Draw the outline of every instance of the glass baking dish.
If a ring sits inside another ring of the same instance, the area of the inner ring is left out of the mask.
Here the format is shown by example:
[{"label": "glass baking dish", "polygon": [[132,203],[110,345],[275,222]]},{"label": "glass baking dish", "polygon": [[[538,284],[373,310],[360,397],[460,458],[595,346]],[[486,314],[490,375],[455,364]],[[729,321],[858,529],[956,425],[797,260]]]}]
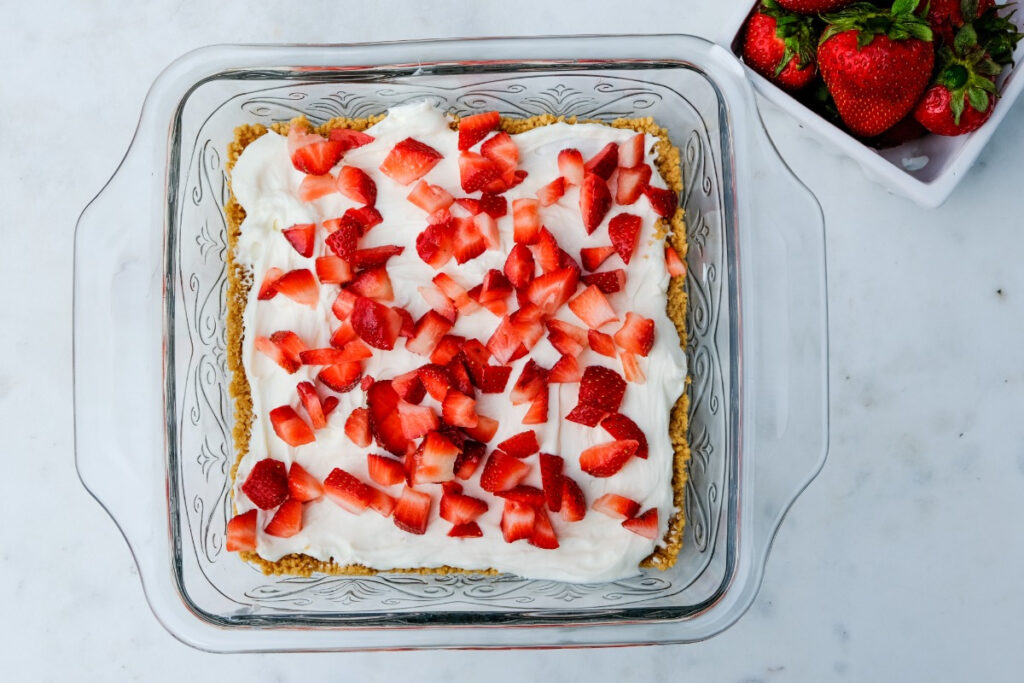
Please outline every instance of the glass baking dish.
[{"label": "glass baking dish", "polygon": [[[480,39],[355,45],[218,46],[191,52],[169,66],[150,89],[133,143],[117,172],[82,214],[76,231],[74,293],[76,456],[81,481],[115,520],[133,552],[150,606],[165,628],[189,645],[213,651],[328,650],[464,647],[540,647],[685,642],[706,638],[734,623],[754,599],[774,534],[789,506],[822,467],[827,449],[827,332],[823,220],[817,201],[779,159],[764,130],[740,64],[722,48],[692,36],[660,35]],[[652,116],[665,127],[683,154],[689,244],[688,281],[692,463],[687,487],[685,545],[675,567],[611,583],[581,585],[484,575],[265,576],[223,549],[225,525],[230,513],[228,473],[234,458],[225,356],[225,152],[236,124],[287,120],[301,113],[313,121],[381,113],[394,104],[425,98],[454,113],[495,108],[507,117],[550,113],[608,120],[623,116]]]}]

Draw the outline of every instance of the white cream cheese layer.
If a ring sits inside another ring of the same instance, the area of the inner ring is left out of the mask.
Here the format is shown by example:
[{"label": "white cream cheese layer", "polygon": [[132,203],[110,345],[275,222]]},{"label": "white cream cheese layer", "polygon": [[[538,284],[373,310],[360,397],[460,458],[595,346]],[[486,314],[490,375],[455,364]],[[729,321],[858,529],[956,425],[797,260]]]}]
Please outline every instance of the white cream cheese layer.
[{"label": "white cream cheese layer", "polygon": [[[330,310],[339,286],[322,284],[317,308],[303,306],[281,295],[259,302],[255,294],[268,268],[314,270],[314,258],[328,253],[321,221],[339,216],[356,204],[338,193],[304,204],[296,194],[303,176],[290,162],[286,138],[270,131],[244,149],[231,175],[232,190],[246,213],[235,257],[252,272],[254,284],[244,312],[243,362],[252,392],[254,420],[249,450],[239,466],[234,495],[239,513],[254,507],[238,489],[255,462],[267,457],[300,464],[321,481],[337,466],[372,484],[367,474],[366,453],[385,452],[374,444],[363,450],[344,436],[344,423],[353,409],[366,404],[360,388],[338,396],[341,402],[313,443],[293,448],[275,436],[267,415],[275,407],[289,403],[304,417],[296,391],[298,381],[314,381],[319,366],[304,366],[291,375],[253,347],[253,338],[291,329],[311,348],[327,347],[338,322]],[[647,435],[650,454],[646,460],[633,458],[612,478],[594,478],[579,469],[578,454],[588,446],[613,440],[601,427],[589,428],[563,419],[576,404],[579,384],[551,384],[548,423],[527,427],[520,422],[529,405],[513,406],[507,394],[478,394],[477,412],[501,421],[490,447],[530,427],[536,430],[542,451],[563,456],[567,474],[580,484],[589,505],[605,492],[624,495],[659,511],[660,539],[674,511],[672,485],[673,451],[668,434],[670,411],[683,388],[687,364],[674,325],[665,313],[667,281],[662,242],[653,236],[657,217],[644,196],[628,208],[615,205],[592,235],[586,235],[580,216],[578,188],[570,187],[555,205],[540,208],[541,220],[567,252],[578,258],[581,247],[609,245],[608,220],[623,211],[642,216],[643,229],[628,267],[614,254],[600,269],[626,268],[625,290],[607,296],[622,320],[627,310],[655,320],[656,340],[650,355],[639,360],[648,382],[628,385],[620,412],[632,418]],[[490,509],[479,520],[482,538],[454,539],[446,535],[452,525],[438,517],[439,484],[418,487],[432,495],[431,517],[425,535],[411,535],[370,509],[354,516],[326,498],[305,506],[302,531],[290,538],[277,538],[261,532],[273,513],[260,511],[257,554],[272,562],[291,552],[341,564],[358,563],[380,569],[449,566],[471,569],[494,568],[525,577],[576,582],[609,581],[638,574],[638,564],[654,550],[655,542],[625,530],[619,522],[589,508],[583,521],[567,523],[556,512],[549,515],[561,546],[555,550],[538,549],[524,541],[505,543],[499,525],[504,501],[478,488],[480,466],[475,475],[464,483],[465,493],[487,501]],[[426,226],[426,213],[405,199],[413,186],[401,186],[377,169],[394,144],[411,136],[446,155],[424,178],[460,197],[457,136],[442,113],[425,102],[393,108],[385,119],[367,131],[375,141],[345,154],[341,164],[358,166],[375,181],[383,223],[369,231],[359,246],[402,245],[406,251],[387,263],[396,301],[416,319],[430,308],[417,291],[437,273],[417,256],[414,239]],[[623,143],[636,133],[599,124],[557,124],[539,127],[514,136],[526,180],[507,192],[509,214],[498,220],[502,246],[460,266],[453,260],[442,269],[469,290],[492,268],[501,269],[513,242],[512,199],[536,196],[537,190],[558,176],[557,155],[562,148],[578,148],[586,160],[611,141]],[[377,351],[363,364],[367,375],[386,380],[430,361],[404,349],[401,337],[392,352]],[[484,309],[459,318],[451,333],[487,341],[500,319]],[[296,223],[317,223],[316,251],[311,259],[300,256],[280,232]],[[580,366],[603,365],[622,373],[619,361],[586,350],[579,356]],[[544,337],[530,355],[547,368],[560,356]],[[526,459],[533,471],[525,483],[541,487],[537,455]],[[529,356],[515,362],[507,388],[509,392]],[[582,326],[566,305],[554,317]],[[644,155],[653,169],[653,138],[648,137]],[[601,330],[613,334],[622,323],[610,323]],[[665,187],[656,170],[651,183]],[[384,489],[397,498],[400,485]],[[440,412],[439,406],[428,396],[423,400]]]}]

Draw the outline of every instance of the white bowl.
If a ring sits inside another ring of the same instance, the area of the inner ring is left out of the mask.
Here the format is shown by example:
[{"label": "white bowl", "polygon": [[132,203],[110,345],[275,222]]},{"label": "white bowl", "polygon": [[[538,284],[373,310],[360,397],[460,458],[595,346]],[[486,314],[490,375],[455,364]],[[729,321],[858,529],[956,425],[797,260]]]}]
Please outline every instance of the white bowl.
[{"label": "white bowl", "polygon": [[[879,150],[872,148],[833,124],[745,65],[748,75],[758,93],[795,117],[807,130],[843,151],[860,165],[867,176],[892,191],[901,194],[926,207],[938,207],[945,201],[968,171],[1024,87],[1020,64],[1024,57],[1024,40],[1018,44],[1014,54],[1015,64],[1005,68],[997,83],[1001,95],[989,121],[975,132],[955,137],[928,135],[895,147]],[[754,5],[744,2],[724,25],[724,32],[717,42],[739,56],[743,27]],[[1011,20],[1024,30],[1024,12],[1018,11]]]}]

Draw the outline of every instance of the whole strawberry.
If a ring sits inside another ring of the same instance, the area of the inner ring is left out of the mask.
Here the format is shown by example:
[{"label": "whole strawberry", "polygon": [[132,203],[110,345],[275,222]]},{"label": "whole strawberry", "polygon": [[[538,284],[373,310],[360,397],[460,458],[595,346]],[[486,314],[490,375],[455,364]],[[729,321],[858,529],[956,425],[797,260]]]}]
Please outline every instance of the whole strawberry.
[{"label": "whole strawberry", "polygon": [[800,13],[811,14],[834,11],[850,5],[856,0],[778,0],[778,4],[787,10]]},{"label": "whole strawberry", "polygon": [[867,3],[858,3],[824,17],[828,24],[819,44],[817,54],[819,69],[844,123],[852,133],[865,137],[873,137],[890,128],[910,113],[930,81],[935,57],[932,42],[932,32],[926,20],[914,14],[919,0],[895,0],[890,10]]},{"label": "whole strawberry", "polygon": [[926,17],[929,22],[934,33],[936,41],[948,45],[952,45],[956,32],[967,22],[973,21],[995,6],[994,0],[931,0],[925,7],[927,11]]},{"label": "whole strawberry", "polygon": [[952,46],[943,46],[939,52],[939,67],[934,81],[914,110],[914,118],[931,132],[939,135],[954,136],[974,131],[986,122],[991,115],[996,100],[996,90],[994,78],[1002,70],[978,43],[977,34],[972,24],[967,23],[958,31]]},{"label": "whole strawberry", "polygon": [[1015,24],[1011,21],[1012,11],[1006,16],[1001,15],[1000,11],[1006,9],[1008,5],[990,7],[979,14],[978,18],[972,22],[978,36],[978,44],[992,59],[997,64],[1003,66],[1014,63],[1013,54],[1017,44],[1024,36]]},{"label": "whole strawberry", "polygon": [[786,90],[795,91],[803,88],[813,81],[817,73],[814,44],[816,37],[814,30],[814,19],[810,16],[798,14],[782,9],[775,0],[763,0],[757,11],[749,18],[743,44],[743,59],[757,72]]}]

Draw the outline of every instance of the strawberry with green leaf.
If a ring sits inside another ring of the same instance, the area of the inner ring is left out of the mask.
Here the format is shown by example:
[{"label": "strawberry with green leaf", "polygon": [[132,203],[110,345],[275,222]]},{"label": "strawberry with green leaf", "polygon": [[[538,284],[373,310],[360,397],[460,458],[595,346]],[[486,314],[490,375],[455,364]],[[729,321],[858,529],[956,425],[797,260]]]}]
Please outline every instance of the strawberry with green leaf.
[{"label": "strawberry with green leaf", "polygon": [[1024,36],[1011,20],[1015,10],[1004,16],[999,13],[1010,5],[999,5],[980,12],[977,19],[972,22],[978,35],[978,43],[997,65],[1004,66],[1014,63],[1013,53],[1018,43]]},{"label": "strawberry with green leaf", "polygon": [[744,37],[743,56],[748,65],[763,76],[789,91],[800,90],[813,81],[817,74],[814,44],[817,36],[815,32],[814,17],[788,11],[782,8],[776,0],[763,0],[757,10],[749,19]]}]

